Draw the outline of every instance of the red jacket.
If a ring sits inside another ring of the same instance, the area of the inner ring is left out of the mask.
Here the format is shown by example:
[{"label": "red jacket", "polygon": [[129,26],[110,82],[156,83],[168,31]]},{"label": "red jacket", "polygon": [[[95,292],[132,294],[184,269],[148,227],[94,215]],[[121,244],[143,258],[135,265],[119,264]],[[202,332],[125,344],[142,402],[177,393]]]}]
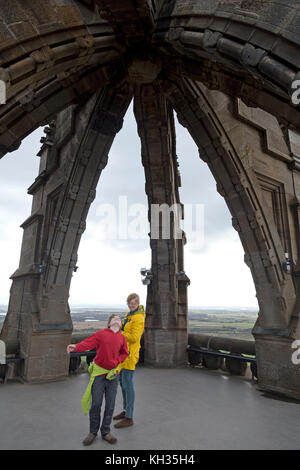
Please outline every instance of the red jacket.
[{"label": "red jacket", "polygon": [[109,327],[96,332],[81,342],[76,344],[75,352],[82,352],[96,348],[96,354],[94,361],[97,365],[105,369],[110,370],[118,366],[118,364],[123,362],[128,356],[128,351],[126,339],[120,332],[114,333]]}]

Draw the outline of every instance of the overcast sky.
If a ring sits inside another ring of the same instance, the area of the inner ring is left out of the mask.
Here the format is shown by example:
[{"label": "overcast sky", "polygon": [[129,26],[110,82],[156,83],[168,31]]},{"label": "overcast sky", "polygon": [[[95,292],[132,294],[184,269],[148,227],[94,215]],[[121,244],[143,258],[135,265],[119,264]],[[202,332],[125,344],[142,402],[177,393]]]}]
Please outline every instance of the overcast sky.
[{"label": "overcast sky", "polygon": [[[131,105],[125,117],[124,126],[117,136],[111,149],[107,166],[102,172],[97,189],[97,194],[89,213],[86,230],[82,237],[78,255],[78,270],[74,274],[71,286],[69,301],[71,305],[105,305],[124,306],[127,295],[131,292],[138,292],[144,305],[146,300],[146,287],[141,283],[140,267],[151,268],[149,239],[131,240],[106,239],[103,235],[104,218],[100,216],[101,204],[111,204],[118,210],[119,197],[127,197],[128,208],[133,204],[142,204],[147,207],[145,191],[144,170],[141,162],[140,147]],[[177,141],[177,152],[182,185],[180,189],[181,202],[194,208],[199,204],[204,212],[203,243],[200,247],[193,242],[193,234],[186,230],[188,242],[185,247],[185,270],[191,281],[188,291],[189,306],[237,306],[258,308],[255,290],[250,270],[244,262],[243,258],[244,252],[237,233],[231,225],[231,216],[223,199],[216,191],[216,185],[207,165],[199,157],[197,147],[183,127],[176,123]],[[43,134],[43,129],[39,128],[24,140],[18,150],[3,157],[0,162],[0,304],[8,304],[11,281],[8,277],[18,268],[23,229],[19,227],[30,214],[32,198],[27,192],[27,188],[31,185],[38,173],[39,159],[36,155],[41,147],[40,138]]]}]

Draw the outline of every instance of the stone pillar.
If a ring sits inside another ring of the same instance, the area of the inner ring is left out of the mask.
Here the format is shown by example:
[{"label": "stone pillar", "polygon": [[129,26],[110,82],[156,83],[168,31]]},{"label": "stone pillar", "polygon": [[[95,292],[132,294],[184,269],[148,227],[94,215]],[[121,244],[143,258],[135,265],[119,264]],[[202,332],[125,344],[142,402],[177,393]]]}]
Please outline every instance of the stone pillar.
[{"label": "stone pillar", "polygon": [[24,369],[22,375],[25,381],[40,381],[63,378],[68,374],[69,357],[66,352],[66,345],[71,342],[72,324],[68,302],[70,285],[73,273],[76,268],[78,246],[86,225],[86,219],[90,205],[95,198],[96,188],[101,172],[107,163],[108,153],[116,133],[121,129],[124,115],[133,96],[127,84],[117,87],[105,88],[92,95],[85,104],[74,105],[59,113],[56,120],[46,130],[47,136],[38,155],[41,159],[39,175],[28,191],[33,197],[32,214],[22,225],[24,231],[19,269],[11,276],[13,280],[8,311],[1,335],[1,339],[15,339],[19,341],[21,355],[24,359]]},{"label": "stone pillar", "polygon": [[215,179],[218,192],[223,196],[232,216],[233,227],[237,230],[245,252],[244,259],[251,271],[259,305],[259,314],[252,332],[255,339],[256,347],[259,386],[262,390],[284,394],[296,398],[300,398],[300,382],[299,367],[292,362],[293,344],[296,339],[300,339],[299,268],[299,225],[298,200],[300,192],[300,181],[298,168],[300,140],[294,132],[291,145],[287,145],[281,128],[276,118],[262,110],[249,108],[239,100],[234,101],[222,93],[208,90],[201,84],[189,80],[184,82],[179,79],[169,83],[165,90],[168,97],[178,114],[179,120],[189,131],[199,148],[200,157],[207,163]]},{"label": "stone pillar", "polygon": [[[142,162],[144,167],[146,180],[146,191],[148,199],[152,257],[151,269],[153,278],[148,288],[147,298],[145,336],[145,364],[157,367],[169,367],[182,366],[187,363],[187,323],[188,319],[187,304],[187,286],[189,280],[183,271],[183,246],[186,238],[180,228],[180,221],[170,213],[170,235],[161,233],[163,227],[164,215],[158,223],[160,233],[155,233],[154,204],[157,210],[161,205],[166,205],[166,215],[172,206],[182,210],[178,190],[180,182],[175,146],[175,132],[172,112],[168,105],[159,83],[141,85],[136,87],[134,107],[140,137],[142,144]],[[173,237],[177,231],[178,238]]]}]

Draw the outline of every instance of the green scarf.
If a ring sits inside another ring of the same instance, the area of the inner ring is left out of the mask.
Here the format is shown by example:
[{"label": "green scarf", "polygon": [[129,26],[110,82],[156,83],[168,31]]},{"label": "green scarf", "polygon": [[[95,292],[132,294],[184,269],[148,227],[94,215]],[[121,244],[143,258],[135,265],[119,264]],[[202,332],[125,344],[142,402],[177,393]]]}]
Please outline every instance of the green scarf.
[{"label": "green scarf", "polygon": [[107,370],[99,366],[93,362],[89,365],[88,370],[89,374],[90,372],[90,380],[88,385],[81,400],[81,406],[84,414],[87,415],[89,411],[91,406],[92,393],[92,387],[95,377],[99,375],[107,374],[105,379],[111,380],[115,379],[117,377],[118,365],[115,369]]}]

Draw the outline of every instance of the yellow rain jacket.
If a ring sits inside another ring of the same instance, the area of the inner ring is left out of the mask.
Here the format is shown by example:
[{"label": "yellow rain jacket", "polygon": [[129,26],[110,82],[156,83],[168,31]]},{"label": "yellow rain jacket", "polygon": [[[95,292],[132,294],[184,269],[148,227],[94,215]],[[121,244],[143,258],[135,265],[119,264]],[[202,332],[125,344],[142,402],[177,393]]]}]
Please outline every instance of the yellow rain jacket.
[{"label": "yellow rain jacket", "polygon": [[123,370],[121,369],[135,370],[135,366],[139,359],[140,342],[144,329],[145,320],[146,314],[143,305],[140,305],[135,313],[128,312],[125,316],[122,325],[122,329],[121,333],[125,336],[127,343],[128,348],[129,356],[123,363],[119,364],[119,371]]}]

